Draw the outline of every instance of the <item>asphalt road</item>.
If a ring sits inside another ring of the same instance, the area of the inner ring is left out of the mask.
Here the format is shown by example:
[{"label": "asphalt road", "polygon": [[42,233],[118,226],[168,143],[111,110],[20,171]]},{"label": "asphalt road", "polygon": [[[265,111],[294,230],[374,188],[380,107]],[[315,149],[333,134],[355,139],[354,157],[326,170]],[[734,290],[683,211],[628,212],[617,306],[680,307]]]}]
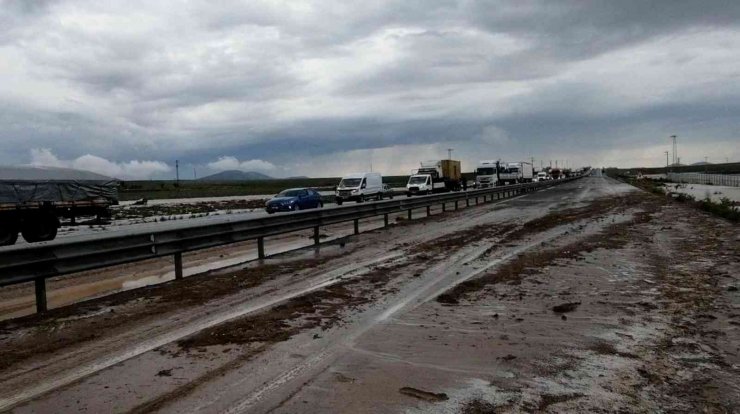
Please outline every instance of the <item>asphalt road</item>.
[{"label": "asphalt road", "polygon": [[0,408],[23,412],[281,412],[454,412],[733,412],[739,409],[738,374],[740,253],[738,227],[602,177],[592,177],[515,198],[399,224],[274,257],[261,265],[253,263],[126,292],[54,310],[48,314],[0,323]]}]

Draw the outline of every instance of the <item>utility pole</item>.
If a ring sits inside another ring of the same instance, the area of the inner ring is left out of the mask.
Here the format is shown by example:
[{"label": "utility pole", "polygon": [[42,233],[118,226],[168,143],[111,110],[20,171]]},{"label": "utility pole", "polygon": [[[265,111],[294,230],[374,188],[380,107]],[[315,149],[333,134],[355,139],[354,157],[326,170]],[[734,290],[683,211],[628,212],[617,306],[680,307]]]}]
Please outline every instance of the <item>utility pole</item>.
[{"label": "utility pole", "polygon": [[176,160],[176,184],[179,185],[179,160]]},{"label": "utility pole", "polygon": [[449,148],[447,149],[448,153],[448,159],[451,160],[452,158],[451,159],[451,154],[453,150],[452,148]]},{"label": "utility pole", "polygon": [[677,136],[675,135],[671,135],[670,137],[672,140],[673,161],[674,166],[678,163],[677,146]]},{"label": "utility pole", "polygon": [[194,166],[193,169],[193,180],[197,180],[196,168]]},{"label": "utility pole", "polygon": [[664,152],[666,156],[666,172],[668,171],[669,163],[669,151],[666,151]]}]

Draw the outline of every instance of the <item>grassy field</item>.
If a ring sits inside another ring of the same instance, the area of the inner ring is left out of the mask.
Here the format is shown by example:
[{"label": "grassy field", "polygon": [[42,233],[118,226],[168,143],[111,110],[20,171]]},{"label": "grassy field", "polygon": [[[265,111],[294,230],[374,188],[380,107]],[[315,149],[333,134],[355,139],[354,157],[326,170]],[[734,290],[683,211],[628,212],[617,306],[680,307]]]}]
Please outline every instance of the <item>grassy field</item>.
[{"label": "grassy field", "polygon": [[[307,178],[216,182],[181,180],[179,185],[173,180],[141,181],[128,181],[122,182],[119,188],[119,197],[121,201],[142,199],[159,199],[209,197],[251,195],[275,194],[284,189],[296,187],[308,187],[320,190],[332,190],[340,181],[340,177],[330,177],[326,178]],[[408,180],[408,176],[389,176],[383,178],[383,182],[389,184],[393,187],[403,187]]]}]

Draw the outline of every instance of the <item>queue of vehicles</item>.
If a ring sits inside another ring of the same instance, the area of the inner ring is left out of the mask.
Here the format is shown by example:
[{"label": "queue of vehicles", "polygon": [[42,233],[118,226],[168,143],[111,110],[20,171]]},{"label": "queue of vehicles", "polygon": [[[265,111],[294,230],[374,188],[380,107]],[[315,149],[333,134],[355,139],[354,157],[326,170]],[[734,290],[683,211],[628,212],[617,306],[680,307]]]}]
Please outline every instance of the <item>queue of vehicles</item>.
[{"label": "queue of vehicles", "polygon": [[[79,216],[95,216],[99,221],[110,216],[110,206],[118,204],[117,180],[90,172],[58,168],[12,167],[0,167],[0,246],[15,244],[20,233],[28,243],[55,239],[61,218],[68,218],[72,223]],[[419,168],[411,172],[405,188],[405,196],[425,195],[441,192],[466,190],[468,185],[459,160],[445,159],[420,162]],[[478,163],[472,185],[477,188],[482,188],[570,177],[571,171],[566,169],[550,168],[535,173],[532,164],[527,162],[507,162],[484,160]],[[351,200],[359,203],[369,200],[380,200],[393,197],[393,189],[383,182],[382,174],[375,172],[362,172],[345,175],[335,189],[334,196],[338,206]],[[278,212],[289,212],[323,207],[324,203],[320,193],[310,188],[290,188],[282,191],[266,202],[265,211],[270,214]]]}]

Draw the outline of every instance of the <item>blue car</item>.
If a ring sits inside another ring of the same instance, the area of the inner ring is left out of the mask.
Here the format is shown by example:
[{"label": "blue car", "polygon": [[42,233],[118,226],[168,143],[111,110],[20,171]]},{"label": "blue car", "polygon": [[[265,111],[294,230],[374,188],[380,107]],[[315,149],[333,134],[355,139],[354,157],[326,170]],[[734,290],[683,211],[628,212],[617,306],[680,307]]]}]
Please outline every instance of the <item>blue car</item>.
[{"label": "blue car", "polygon": [[286,212],[323,207],[320,194],[312,189],[302,188],[295,188],[293,189],[287,189],[282,191],[271,199],[266,202],[265,210],[270,214],[277,212]]}]

